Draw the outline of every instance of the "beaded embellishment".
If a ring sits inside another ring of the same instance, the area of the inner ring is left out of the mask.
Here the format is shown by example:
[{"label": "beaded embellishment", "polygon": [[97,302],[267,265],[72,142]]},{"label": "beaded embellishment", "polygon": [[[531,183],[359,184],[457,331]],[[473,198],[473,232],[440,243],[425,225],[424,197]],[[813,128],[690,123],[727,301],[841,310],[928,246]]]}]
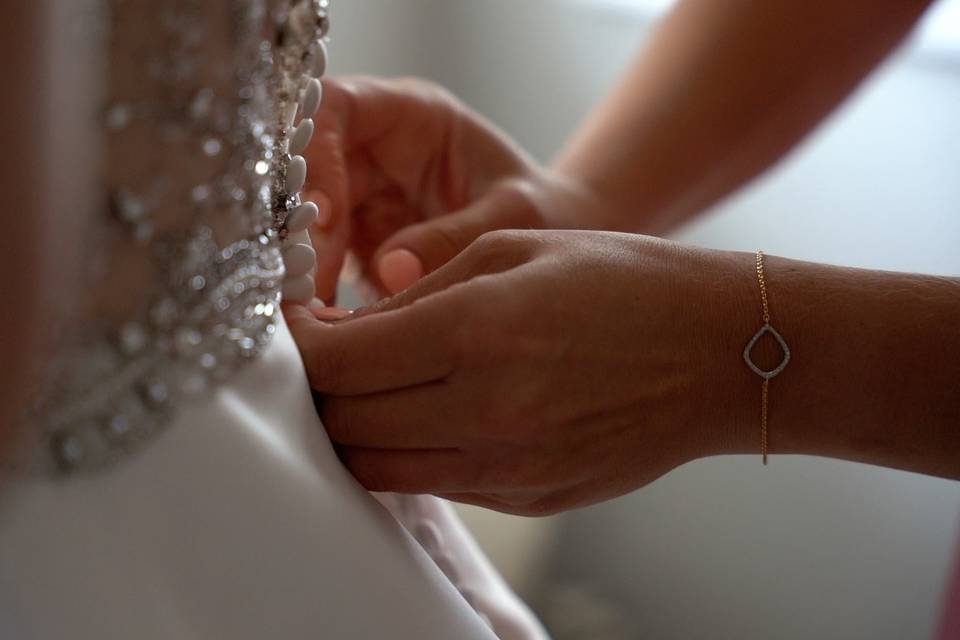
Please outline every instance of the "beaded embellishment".
[{"label": "beaded embellishment", "polygon": [[[135,0],[103,0],[108,49],[134,50],[135,65],[111,52],[109,103],[102,111],[106,143],[105,210],[113,221],[106,228],[115,245],[133,246],[134,262],[148,273],[138,294],[146,302],[121,320],[106,318],[88,322],[62,343],[41,403],[30,418],[31,429],[43,438],[40,454],[29,466],[42,473],[67,474],[110,467],[161,432],[183,401],[207,391],[263,352],[275,331],[284,272],[281,250],[287,218],[299,205],[302,182],[291,184],[289,147],[300,99],[313,81],[310,73],[325,65],[325,38],[329,25],[327,0],[166,0],[149,4]],[[124,38],[126,24],[154,18],[160,46],[144,45],[142,57]],[[215,31],[228,55],[212,64],[204,49]],[[133,143],[153,145],[132,161],[129,151]]]}]

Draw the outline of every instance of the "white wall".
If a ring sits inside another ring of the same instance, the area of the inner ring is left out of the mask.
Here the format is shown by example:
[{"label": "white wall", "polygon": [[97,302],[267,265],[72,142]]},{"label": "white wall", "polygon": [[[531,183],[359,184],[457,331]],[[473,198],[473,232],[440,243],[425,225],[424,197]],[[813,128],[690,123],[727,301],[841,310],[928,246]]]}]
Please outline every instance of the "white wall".
[{"label": "white wall", "polygon": [[[777,456],[766,469],[753,456],[694,462],[632,496],[543,523],[469,514],[478,534],[513,580],[541,600],[544,611],[566,626],[557,603],[569,602],[567,585],[578,585],[595,595],[604,615],[580,616],[582,626],[600,619],[591,637],[698,638],[925,638],[932,629],[960,505],[960,485],[936,479],[827,460]],[[863,266],[960,274],[960,65],[955,57],[913,51],[894,59],[803,147],[753,187],[678,235],[682,240],[716,247],[767,251],[792,257]],[[548,158],[615,76],[650,25],[648,15],[625,7],[630,1],[524,0],[341,0],[334,6],[334,69],[423,76],[437,78],[506,129],[541,158]]]}]

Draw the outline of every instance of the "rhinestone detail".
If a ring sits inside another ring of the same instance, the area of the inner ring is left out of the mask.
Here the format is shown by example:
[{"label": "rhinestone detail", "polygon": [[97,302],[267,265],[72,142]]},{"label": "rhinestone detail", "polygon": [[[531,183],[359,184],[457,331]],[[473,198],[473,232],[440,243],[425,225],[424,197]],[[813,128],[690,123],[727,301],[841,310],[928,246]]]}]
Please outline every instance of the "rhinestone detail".
[{"label": "rhinestone detail", "polygon": [[[769,323],[765,323],[758,332],[754,335],[746,346],[743,352],[743,358],[750,369],[764,380],[768,380],[772,379],[781,373],[789,363],[791,356],[790,350],[786,342],[779,332]],[[764,370],[754,363],[752,359],[752,350],[757,343],[766,333],[772,335],[782,349],[783,357],[779,365],[773,369],[768,371]]]},{"label": "rhinestone detail", "polygon": [[[225,17],[200,0],[178,0],[154,5],[123,0],[106,0],[107,47],[122,41],[124,24],[153,16],[164,45],[139,47],[146,53],[141,65],[146,81],[120,76],[123,98],[103,108],[107,155],[105,240],[99,249],[136,245],[151,274],[140,291],[143,309],[119,321],[105,320],[88,323],[64,340],[39,404],[28,418],[44,441],[36,460],[27,463],[28,472],[67,474],[106,469],[121,461],[163,431],[184,401],[207,390],[262,353],[274,336],[284,270],[280,247],[283,221],[300,199],[284,191],[289,156],[285,151],[290,131],[282,116],[295,102],[329,23],[326,0],[227,0],[230,57],[222,66],[230,70],[231,77],[212,77],[203,48],[215,21]],[[135,159],[121,152],[129,137],[146,133],[158,142]],[[162,164],[163,154],[180,155],[182,163]],[[126,170],[131,165],[151,168],[138,174]]]}]

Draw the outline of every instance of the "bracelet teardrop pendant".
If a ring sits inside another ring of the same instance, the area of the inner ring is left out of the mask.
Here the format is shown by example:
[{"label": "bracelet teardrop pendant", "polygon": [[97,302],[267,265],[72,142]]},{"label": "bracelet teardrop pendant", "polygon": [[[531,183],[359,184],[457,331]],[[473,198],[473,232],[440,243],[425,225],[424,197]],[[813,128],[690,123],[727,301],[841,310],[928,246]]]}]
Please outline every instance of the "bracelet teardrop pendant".
[{"label": "bracelet teardrop pendant", "polygon": [[[743,352],[743,358],[750,369],[759,376],[765,380],[770,380],[778,375],[785,369],[789,362],[791,357],[791,352],[785,340],[779,332],[769,323],[765,323],[747,344]],[[764,370],[752,361],[752,350],[757,343],[766,333],[770,333],[781,347],[783,354],[782,360],[778,366],[771,370]]]}]

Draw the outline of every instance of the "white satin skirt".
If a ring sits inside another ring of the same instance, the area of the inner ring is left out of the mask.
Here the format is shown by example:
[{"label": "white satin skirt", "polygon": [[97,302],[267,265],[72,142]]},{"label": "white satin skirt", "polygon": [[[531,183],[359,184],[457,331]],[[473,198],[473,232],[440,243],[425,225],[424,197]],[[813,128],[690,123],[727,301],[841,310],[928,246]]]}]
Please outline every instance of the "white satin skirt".
[{"label": "white satin skirt", "polygon": [[491,640],[494,630],[503,638],[542,638],[543,631],[495,573],[447,506],[434,498],[391,498],[409,528],[423,538],[423,545],[347,473],[336,458],[314,408],[301,362],[287,327],[282,322],[268,352],[206,398],[184,406],[168,430],[142,451],[105,473],[65,480],[18,480],[0,487],[0,638],[14,640],[142,640],[385,639],[418,640],[439,638]]}]

